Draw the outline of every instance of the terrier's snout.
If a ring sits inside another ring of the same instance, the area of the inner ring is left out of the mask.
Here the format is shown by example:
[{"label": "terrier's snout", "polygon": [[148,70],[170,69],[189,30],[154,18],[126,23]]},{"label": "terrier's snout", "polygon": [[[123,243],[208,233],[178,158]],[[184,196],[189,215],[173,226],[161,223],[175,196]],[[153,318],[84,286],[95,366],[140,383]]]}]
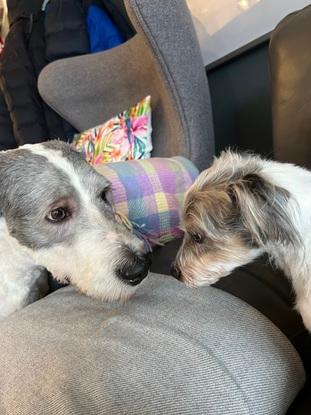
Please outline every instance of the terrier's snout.
[{"label": "terrier's snout", "polygon": [[148,274],[149,269],[151,265],[151,258],[150,254],[146,254],[143,256],[134,256],[117,270],[117,276],[123,281],[131,286],[135,286],[142,282],[142,281]]}]

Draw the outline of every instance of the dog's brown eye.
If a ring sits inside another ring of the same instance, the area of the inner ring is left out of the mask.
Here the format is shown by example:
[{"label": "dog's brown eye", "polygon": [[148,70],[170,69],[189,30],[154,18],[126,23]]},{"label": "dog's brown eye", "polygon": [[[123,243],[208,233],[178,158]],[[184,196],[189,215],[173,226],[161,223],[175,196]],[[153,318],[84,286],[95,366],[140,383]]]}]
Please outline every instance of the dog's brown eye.
[{"label": "dog's brown eye", "polygon": [[190,234],[191,239],[195,242],[199,244],[203,243],[204,239],[205,238],[201,235],[197,233],[194,233]]},{"label": "dog's brown eye", "polygon": [[65,208],[62,207],[54,209],[47,215],[47,219],[51,222],[60,222],[67,218],[69,215],[69,211]]},{"label": "dog's brown eye", "polygon": [[108,203],[107,194],[107,189],[106,189],[102,191],[100,195],[100,197],[102,200],[103,201],[106,203]]}]

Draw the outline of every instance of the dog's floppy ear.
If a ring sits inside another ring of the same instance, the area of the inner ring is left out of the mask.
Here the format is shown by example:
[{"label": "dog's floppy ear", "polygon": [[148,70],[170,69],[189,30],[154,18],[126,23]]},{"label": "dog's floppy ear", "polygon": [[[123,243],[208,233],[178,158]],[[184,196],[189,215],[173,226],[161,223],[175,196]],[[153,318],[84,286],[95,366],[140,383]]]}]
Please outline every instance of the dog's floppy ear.
[{"label": "dog's floppy ear", "polygon": [[15,190],[15,185],[21,173],[16,161],[16,153],[17,149],[12,150],[8,150],[0,151],[0,218],[5,216],[7,209],[10,205],[10,200],[12,200],[12,195],[14,198]]},{"label": "dog's floppy ear", "polygon": [[287,210],[290,194],[288,191],[269,182],[258,173],[251,173],[244,176],[239,180],[230,184],[228,188],[228,192],[234,205],[235,205],[243,226],[249,231],[254,242],[260,246],[264,245],[268,242],[278,242],[286,244],[296,244],[298,238],[298,234],[288,214]]}]

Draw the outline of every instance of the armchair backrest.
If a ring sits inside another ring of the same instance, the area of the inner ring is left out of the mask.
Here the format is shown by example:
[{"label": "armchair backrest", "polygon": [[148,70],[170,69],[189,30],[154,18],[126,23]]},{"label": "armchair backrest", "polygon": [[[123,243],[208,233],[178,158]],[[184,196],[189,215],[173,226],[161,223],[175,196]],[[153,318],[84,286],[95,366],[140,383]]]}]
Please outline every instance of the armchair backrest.
[{"label": "armchair backrest", "polygon": [[39,90],[42,96],[51,107],[80,131],[101,123],[110,117],[134,104],[148,94],[152,95],[154,156],[167,156],[182,155],[189,158],[201,169],[208,166],[214,154],[213,124],[208,83],[190,13],[184,0],[124,0],[129,18],[137,33],[133,38],[118,47],[104,52],[56,61],[45,67],[39,76]]}]

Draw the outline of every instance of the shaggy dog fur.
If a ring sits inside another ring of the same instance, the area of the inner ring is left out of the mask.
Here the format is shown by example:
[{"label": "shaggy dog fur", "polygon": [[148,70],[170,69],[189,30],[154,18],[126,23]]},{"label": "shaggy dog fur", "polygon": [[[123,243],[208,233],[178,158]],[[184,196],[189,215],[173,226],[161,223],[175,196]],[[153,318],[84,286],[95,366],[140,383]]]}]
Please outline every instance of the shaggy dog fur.
[{"label": "shaggy dog fur", "polygon": [[71,283],[85,294],[102,299],[127,299],[147,274],[150,264],[149,258],[145,255],[143,242],[116,221],[110,195],[110,183],[85,162],[82,155],[74,151],[69,145],[59,141],[51,141],[43,144],[27,145],[12,151],[0,152],[0,318],[6,316],[33,301],[33,288],[40,276],[42,267],[47,268],[58,281]]},{"label": "shaggy dog fur", "polygon": [[249,263],[264,252],[268,253],[275,264],[282,269],[291,281],[296,294],[296,307],[301,314],[306,327],[311,331],[311,172],[293,165],[264,160],[257,156],[236,154],[228,151],[222,153],[209,169],[203,171],[189,190],[186,196],[182,217],[182,226],[185,232],[184,240],[173,268],[173,275],[190,286],[197,286],[212,284],[231,273],[236,267]]}]

